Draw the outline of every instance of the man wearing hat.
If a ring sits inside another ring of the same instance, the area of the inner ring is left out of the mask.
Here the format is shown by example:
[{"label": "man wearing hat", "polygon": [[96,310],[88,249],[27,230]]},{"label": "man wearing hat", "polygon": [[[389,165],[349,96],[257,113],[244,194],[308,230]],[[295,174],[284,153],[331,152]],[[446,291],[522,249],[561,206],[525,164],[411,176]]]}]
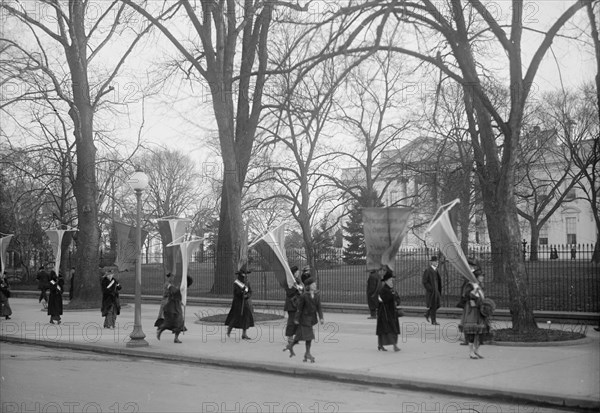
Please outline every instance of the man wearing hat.
[{"label": "man wearing hat", "polygon": [[435,325],[439,325],[436,320],[436,313],[441,303],[441,295],[442,289],[440,273],[437,271],[438,265],[437,256],[432,256],[430,260],[430,264],[423,274],[422,283],[426,291],[425,297],[425,301],[427,309],[425,316],[426,320],[429,321],[431,317],[431,324]]},{"label": "man wearing hat", "polygon": [[237,278],[234,282],[234,287],[232,305],[225,322],[228,327],[227,332],[228,338],[233,328],[243,329],[242,339],[246,340],[250,340],[246,333],[247,329],[254,326],[254,322],[253,311],[251,301],[252,290],[247,278],[251,271],[247,267],[245,263],[236,273]]}]

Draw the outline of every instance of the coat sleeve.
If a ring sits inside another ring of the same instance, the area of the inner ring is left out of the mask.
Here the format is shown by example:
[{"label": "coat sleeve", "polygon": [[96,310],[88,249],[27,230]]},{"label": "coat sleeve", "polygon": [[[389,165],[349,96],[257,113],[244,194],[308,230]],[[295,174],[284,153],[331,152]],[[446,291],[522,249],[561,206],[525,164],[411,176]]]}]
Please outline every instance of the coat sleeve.
[{"label": "coat sleeve", "polygon": [[319,320],[323,320],[324,317],[323,316],[322,308],[320,296],[317,296],[315,302],[316,300],[316,307],[319,319]]},{"label": "coat sleeve", "polygon": [[294,322],[296,324],[300,324],[300,319],[302,315],[305,304],[305,300],[304,295],[301,295],[299,300],[298,301],[297,311],[296,312]]}]

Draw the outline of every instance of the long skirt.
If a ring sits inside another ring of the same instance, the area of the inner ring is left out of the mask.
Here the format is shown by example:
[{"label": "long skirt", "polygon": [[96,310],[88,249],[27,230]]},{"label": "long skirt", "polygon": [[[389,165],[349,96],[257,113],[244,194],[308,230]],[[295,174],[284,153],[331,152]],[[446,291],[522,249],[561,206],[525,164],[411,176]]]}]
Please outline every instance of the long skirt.
[{"label": "long skirt", "polygon": [[104,328],[114,328],[116,323],[117,315],[114,305],[109,305],[111,306],[107,309],[104,321]]},{"label": "long skirt", "polygon": [[481,315],[479,307],[472,305],[470,301],[468,301],[465,306],[459,327],[459,330],[464,333],[466,341],[470,343],[474,342],[475,336],[479,336],[481,338],[489,333],[490,329],[489,324],[487,319]]},{"label": "long skirt", "polygon": [[294,341],[298,342],[299,341],[311,341],[315,339],[314,331],[313,330],[312,326],[298,325],[297,326],[296,332],[295,334]]},{"label": "long skirt", "polygon": [[296,311],[288,311],[288,317],[286,326],[285,331],[285,336],[288,337],[293,337],[295,334],[298,326],[294,323],[294,322]]},{"label": "long skirt", "polygon": [[398,335],[393,333],[385,333],[387,334],[382,334],[378,335],[378,345],[381,346],[392,345],[396,345],[398,341]]}]

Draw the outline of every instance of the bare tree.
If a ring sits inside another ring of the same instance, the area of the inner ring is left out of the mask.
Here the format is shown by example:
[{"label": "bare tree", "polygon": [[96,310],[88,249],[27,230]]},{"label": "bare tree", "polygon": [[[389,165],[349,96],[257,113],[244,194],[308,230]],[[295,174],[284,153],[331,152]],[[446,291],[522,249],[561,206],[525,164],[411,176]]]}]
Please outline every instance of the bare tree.
[{"label": "bare tree", "polygon": [[356,145],[347,145],[343,154],[350,159],[352,163],[359,166],[348,170],[338,183],[339,187],[355,200],[364,199],[363,194],[377,194],[377,200],[367,196],[372,207],[382,201],[388,188],[397,176],[398,166],[385,161],[386,153],[398,151],[398,142],[402,139],[401,134],[409,128],[410,121],[398,119],[402,106],[404,90],[411,86],[403,81],[406,75],[404,65],[389,52],[384,51],[374,55],[372,59],[358,67],[345,80],[345,94],[340,93],[337,99],[340,114],[336,120],[346,130],[351,140],[356,140]]},{"label": "bare tree", "polygon": [[268,67],[269,49],[269,35],[276,7],[286,10],[307,11],[296,3],[283,1],[277,2],[247,1],[202,2],[197,5],[185,0],[179,1],[173,15],[188,23],[196,39],[186,42],[175,35],[178,26],[169,26],[158,18],[156,10],[149,9],[148,4],[141,6],[131,0],[122,0],[128,5],[157,26],[183,57],[189,67],[187,71],[204,80],[210,89],[214,114],[218,129],[221,156],[223,163],[223,181],[220,212],[217,266],[213,293],[229,292],[231,275],[243,259],[242,254],[246,240],[242,239],[244,227],[242,217],[241,198],[262,107],[262,100]]},{"label": "bare tree", "polygon": [[275,192],[263,198],[261,202],[282,198],[289,205],[291,214],[301,228],[307,261],[316,271],[313,236],[313,229],[318,222],[328,220],[319,214],[324,206],[338,198],[338,194],[333,191],[331,178],[335,163],[335,158],[341,156],[325,147],[323,140],[327,138],[327,128],[329,124],[334,103],[334,93],[349,69],[336,70],[334,61],[320,66],[308,76],[297,78],[298,72],[286,74],[279,90],[269,96],[274,103],[269,106],[270,114],[260,149],[265,152],[265,165],[264,172],[256,177],[255,183],[274,181],[279,185]]},{"label": "bare tree", "polygon": [[[128,19],[125,6],[113,1],[104,4],[98,17],[90,18],[90,6],[89,2],[47,0],[42,2],[35,13],[31,13],[25,1],[1,2],[0,8],[18,28],[12,38],[4,37],[1,43],[13,45],[27,60],[27,64],[22,66],[29,71],[34,71],[46,80],[47,87],[45,91],[36,93],[49,94],[66,105],[71,122],[70,126],[75,137],[76,169],[73,184],[73,190],[77,203],[78,232],[77,241],[77,271],[80,276],[76,285],[73,305],[96,305],[100,298],[97,286],[98,256],[100,236],[98,222],[98,190],[95,171],[96,161],[95,130],[94,117],[103,99],[112,89],[111,84],[136,44],[150,27],[144,28],[137,34],[108,73],[100,75],[92,70],[93,63],[100,61],[99,53],[116,37],[122,33]],[[95,7],[93,13],[99,12]]]},{"label": "bare tree", "polygon": [[[513,0],[510,5],[510,31],[479,0],[450,0],[441,3],[428,0],[417,2],[380,2],[342,7],[338,14],[361,15],[355,29],[346,34],[347,53],[358,53],[376,48],[382,48],[413,56],[438,68],[463,87],[478,178],[480,184],[493,254],[496,266],[508,284],[513,328],[516,332],[538,329],[529,300],[528,288],[525,282],[525,268],[519,247],[520,233],[515,205],[514,185],[515,165],[520,140],[525,105],[542,59],[563,26],[581,9],[593,0],[577,0],[553,22],[546,32],[540,34],[542,39],[529,64],[525,65],[522,53],[523,33],[526,29],[524,21],[524,3],[519,0]],[[505,57],[510,94],[508,108],[496,105],[489,92],[487,79],[492,73],[478,65],[478,45],[484,40],[496,42]],[[391,15],[407,27],[415,28],[415,43],[423,47],[404,46],[396,43],[365,45],[363,31],[375,25],[385,25]],[[497,130],[503,139],[497,139]]]}]

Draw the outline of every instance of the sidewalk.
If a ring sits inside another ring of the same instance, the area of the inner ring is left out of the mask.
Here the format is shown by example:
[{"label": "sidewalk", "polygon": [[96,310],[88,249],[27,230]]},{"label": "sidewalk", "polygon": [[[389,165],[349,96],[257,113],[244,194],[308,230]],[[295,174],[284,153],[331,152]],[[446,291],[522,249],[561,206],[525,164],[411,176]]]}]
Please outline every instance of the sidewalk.
[{"label": "sidewalk", "polygon": [[11,298],[12,320],[0,320],[0,341],[15,342],[193,363],[197,363],[367,384],[377,384],[411,389],[450,393],[466,396],[481,396],[552,405],[598,409],[600,405],[600,333],[588,328],[588,338],[575,345],[537,346],[526,347],[487,345],[481,347],[482,360],[469,360],[467,347],[458,345],[459,336],[456,319],[438,320],[441,324],[435,328],[420,318],[408,317],[401,318],[402,334],[399,338],[400,352],[377,352],[374,321],[361,314],[325,313],[325,326],[315,327],[316,338],[312,350],[316,363],[303,363],[304,342],[295,347],[297,356],[293,358],[283,352],[285,319],[262,323],[249,330],[250,341],[240,340],[241,331],[235,329],[228,339],[223,325],[211,323],[197,323],[197,312],[201,317],[228,312],[228,308],[188,306],[186,310],[186,324],[188,331],[180,337],[182,344],[173,344],[173,335],[167,330],[158,342],[153,325],[159,308],[157,304],[142,304],[142,324],[149,346],[141,348],[126,347],[133,324],[134,307],[132,303],[125,306],[117,320],[118,329],[102,329],[103,321],[99,310],[65,311],[61,325],[52,325],[36,299]]}]

